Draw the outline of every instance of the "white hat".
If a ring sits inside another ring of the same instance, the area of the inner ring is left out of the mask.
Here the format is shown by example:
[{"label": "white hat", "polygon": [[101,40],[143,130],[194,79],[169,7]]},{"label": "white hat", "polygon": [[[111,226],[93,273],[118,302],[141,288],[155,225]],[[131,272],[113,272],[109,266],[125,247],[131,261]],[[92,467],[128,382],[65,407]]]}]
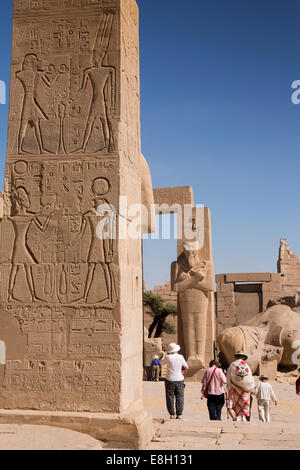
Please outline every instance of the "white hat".
[{"label": "white hat", "polygon": [[167,354],[174,353],[178,352],[181,348],[180,346],[175,343],[170,343],[172,344],[169,344],[167,352],[169,353]]},{"label": "white hat", "polygon": [[156,359],[160,358],[156,355],[151,356],[154,358],[152,359]]}]

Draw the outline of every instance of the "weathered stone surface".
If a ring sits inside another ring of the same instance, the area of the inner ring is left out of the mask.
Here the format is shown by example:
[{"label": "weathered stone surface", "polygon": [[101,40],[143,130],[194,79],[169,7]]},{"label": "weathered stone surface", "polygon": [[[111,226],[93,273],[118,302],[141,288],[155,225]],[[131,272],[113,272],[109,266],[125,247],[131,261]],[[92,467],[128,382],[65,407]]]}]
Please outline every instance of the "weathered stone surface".
[{"label": "weathered stone surface", "polygon": [[107,446],[112,447],[116,441],[119,446],[120,442],[124,448],[142,449],[151,441],[153,434],[152,416],[146,411],[132,411],[127,414],[75,412],[71,413],[65,412],[52,412],[34,411],[12,410],[0,410],[0,425],[6,424],[23,425],[31,424],[59,428],[67,429],[87,434],[103,442]]},{"label": "weathered stone surface", "polygon": [[266,373],[271,374],[271,378],[275,377],[276,366],[273,361],[283,366],[295,367],[295,361],[294,357],[295,349],[294,343],[300,340],[300,317],[299,312],[285,305],[281,305],[279,299],[278,304],[271,307],[261,314],[256,316],[245,325],[240,326],[227,329],[220,334],[217,339],[220,352],[220,358],[224,365],[228,365],[233,361],[235,353],[244,349],[248,357],[248,362],[253,372],[266,370]]},{"label": "weathered stone surface", "polygon": [[73,431],[64,429],[52,428],[48,426],[22,425],[0,425],[0,450],[82,450],[95,450],[100,451],[102,450],[102,446],[100,442],[87,435]]},{"label": "weathered stone surface", "polygon": [[[172,264],[171,271],[171,285],[172,290],[178,293],[179,318],[178,322],[180,334],[178,339],[183,347],[183,352],[186,356],[188,364],[191,370],[198,370],[205,367],[207,360],[207,352],[210,351],[210,357],[212,357],[212,347],[215,334],[215,323],[214,319],[215,315],[213,310],[214,302],[212,298],[214,290],[214,268],[212,260],[211,225],[209,210],[205,207],[203,212],[202,245],[201,245],[199,236],[195,233],[195,241],[191,242],[186,241],[179,253],[178,261]],[[208,330],[210,331],[209,346],[207,341],[208,337]]]},{"label": "weathered stone surface", "polygon": [[230,274],[226,274],[226,283],[247,282],[269,282],[271,279],[271,274],[269,273],[234,273]]},{"label": "weathered stone surface", "polygon": [[287,287],[300,287],[300,262],[298,258],[287,243],[287,239],[280,239],[280,245],[278,261],[278,271],[281,275],[282,279],[283,290]]},{"label": "weathered stone surface", "polygon": [[[127,207],[143,202],[148,209],[154,201],[150,171],[140,149],[139,51],[138,10],[135,0],[116,0],[65,2],[50,0],[35,2],[14,0],[14,12],[8,140],[0,244],[0,320],[1,340],[6,342],[6,366],[0,373],[0,406],[7,409],[20,409],[120,413],[136,410],[144,417],[144,423],[135,421],[130,424],[137,436],[149,420],[142,410],[142,349],[143,345],[141,236],[120,235],[130,224],[121,197],[126,198]],[[153,231],[152,216],[141,221],[144,231]]]}]

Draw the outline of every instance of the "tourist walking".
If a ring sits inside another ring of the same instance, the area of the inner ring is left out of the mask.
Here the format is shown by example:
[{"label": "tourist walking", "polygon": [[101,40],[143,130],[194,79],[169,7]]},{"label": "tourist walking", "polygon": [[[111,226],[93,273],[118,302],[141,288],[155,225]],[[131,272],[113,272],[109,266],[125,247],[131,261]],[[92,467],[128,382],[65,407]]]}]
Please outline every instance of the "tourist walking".
[{"label": "tourist walking", "polygon": [[228,412],[234,421],[242,421],[246,422],[250,414],[251,394],[255,384],[253,378],[251,368],[246,362],[248,358],[247,353],[240,351],[235,354],[236,361],[230,365],[227,374],[227,384],[229,388],[228,393]]},{"label": "tourist walking", "polygon": [[164,353],[160,363],[167,365],[165,387],[167,408],[171,419],[181,419],[184,407],[184,390],[185,386],[184,381],[184,373],[188,370],[188,366],[183,356],[179,354],[180,346],[172,342],[167,349],[167,355]]},{"label": "tourist walking", "polygon": [[277,399],[273,390],[273,389],[266,376],[261,376],[260,381],[255,387],[252,393],[256,396],[258,405],[259,420],[266,423],[270,423],[270,409],[271,399],[277,407]]},{"label": "tourist walking", "polygon": [[221,421],[222,408],[224,407],[225,401],[225,391],[224,387],[226,383],[226,378],[217,361],[213,360],[209,363],[209,368],[205,372],[204,376],[202,380],[202,399],[207,397],[207,405],[209,413],[210,420],[217,420]]},{"label": "tourist walking", "polygon": [[152,381],[156,381],[158,382],[159,380],[161,368],[161,364],[158,356],[156,355],[154,355],[152,359],[151,365]]}]

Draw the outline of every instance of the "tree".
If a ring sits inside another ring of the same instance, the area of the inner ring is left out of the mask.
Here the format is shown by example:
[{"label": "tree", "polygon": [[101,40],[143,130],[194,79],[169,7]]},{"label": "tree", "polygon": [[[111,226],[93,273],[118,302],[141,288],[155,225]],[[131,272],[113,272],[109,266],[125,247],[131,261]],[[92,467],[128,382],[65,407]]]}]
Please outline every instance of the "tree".
[{"label": "tree", "polygon": [[164,303],[164,300],[160,296],[149,293],[144,293],[144,306],[150,309],[146,312],[152,317],[153,317],[153,321],[149,328],[149,332],[148,337],[151,338],[154,331],[155,330],[154,338],[160,338],[164,332],[171,334],[175,334],[176,330],[174,326],[166,320],[169,315],[177,316],[177,308],[174,304],[168,303]]}]

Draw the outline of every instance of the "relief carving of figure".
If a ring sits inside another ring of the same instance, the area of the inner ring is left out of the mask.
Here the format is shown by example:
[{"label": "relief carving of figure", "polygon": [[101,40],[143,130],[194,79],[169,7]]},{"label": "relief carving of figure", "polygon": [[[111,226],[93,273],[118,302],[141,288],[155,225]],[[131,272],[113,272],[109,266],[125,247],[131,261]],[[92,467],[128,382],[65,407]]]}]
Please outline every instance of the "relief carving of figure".
[{"label": "relief carving of figure", "polygon": [[[89,81],[92,88],[92,99],[89,111],[88,119],[85,131],[83,142],[81,149],[75,151],[75,153],[85,153],[95,124],[98,120],[102,129],[105,143],[105,148],[109,153],[115,150],[111,125],[108,114],[108,108],[106,94],[107,86],[110,80],[111,90],[111,109],[115,108],[116,80],[116,75],[114,67],[104,66],[103,62],[106,56],[110,39],[113,20],[113,14],[102,16],[99,26],[91,60],[91,67],[85,70],[81,87],[84,92]],[[97,151],[104,150],[99,148]]]},{"label": "relief carving of figure", "polygon": [[209,261],[200,259],[200,248],[198,242],[184,244],[184,253],[179,257],[178,262],[172,264],[172,290],[178,292],[180,308],[182,317],[184,342],[187,359],[190,368],[205,368],[206,331],[209,294],[214,291],[214,281],[213,264]]},{"label": "relief carving of figure", "polygon": [[34,224],[40,231],[45,232],[49,224],[54,209],[53,202],[44,204],[41,214],[34,214],[28,210],[31,204],[27,190],[23,187],[19,187],[15,190],[14,197],[14,202],[16,214],[8,218],[11,222],[13,227],[15,236],[11,261],[12,266],[9,281],[9,301],[16,300],[13,294],[16,278],[20,267],[23,267],[25,272],[27,285],[31,294],[32,302],[37,301],[42,301],[36,295],[32,273],[31,266],[38,263],[38,262],[28,243],[28,232],[31,224]]},{"label": "relief carving of figure", "polygon": [[35,292],[33,278],[30,265],[37,264],[37,261],[27,244],[27,234],[30,225],[35,216],[36,215],[28,211],[30,207],[30,202],[28,194],[24,187],[20,187],[16,189],[14,196],[14,201],[16,209],[16,215],[7,218],[11,221],[13,227],[15,236],[11,261],[12,266],[9,281],[9,292],[8,301],[15,300],[13,294],[16,278],[20,267],[23,267],[25,272],[27,284],[33,301],[40,300],[36,297]]},{"label": "relief carving of figure", "polygon": [[87,227],[90,227],[91,237],[88,253],[88,273],[85,285],[84,294],[81,300],[87,302],[94,277],[96,265],[100,264],[104,274],[107,294],[107,298],[111,303],[113,300],[114,281],[111,266],[114,254],[114,220],[115,214],[109,203],[104,197],[110,190],[110,184],[106,178],[96,178],[92,184],[92,191],[94,207],[84,214],[82,221],[79,237],[81,239]]},{"label": "relief carving of figure", "polygon": [[21,117],[21,122],[18,139],[18,154],[27,153],[32,153],[24,151],[23,145],[28,125],[34,128],[35,135],[40,154],[51,153],[44,148],[42,135],[40,125],[40,120],[50,120],[37,101],[37,85],[40,77],[45,85],[50,88],[56,80],[58,72],[52,81],[50,81],[47,75],[39,70],[39,62],[38,57],[34,54],[27,54],[23,61],[22,70],[16,73],[16,77],[21,82],[24,92],[24,96]]}]

